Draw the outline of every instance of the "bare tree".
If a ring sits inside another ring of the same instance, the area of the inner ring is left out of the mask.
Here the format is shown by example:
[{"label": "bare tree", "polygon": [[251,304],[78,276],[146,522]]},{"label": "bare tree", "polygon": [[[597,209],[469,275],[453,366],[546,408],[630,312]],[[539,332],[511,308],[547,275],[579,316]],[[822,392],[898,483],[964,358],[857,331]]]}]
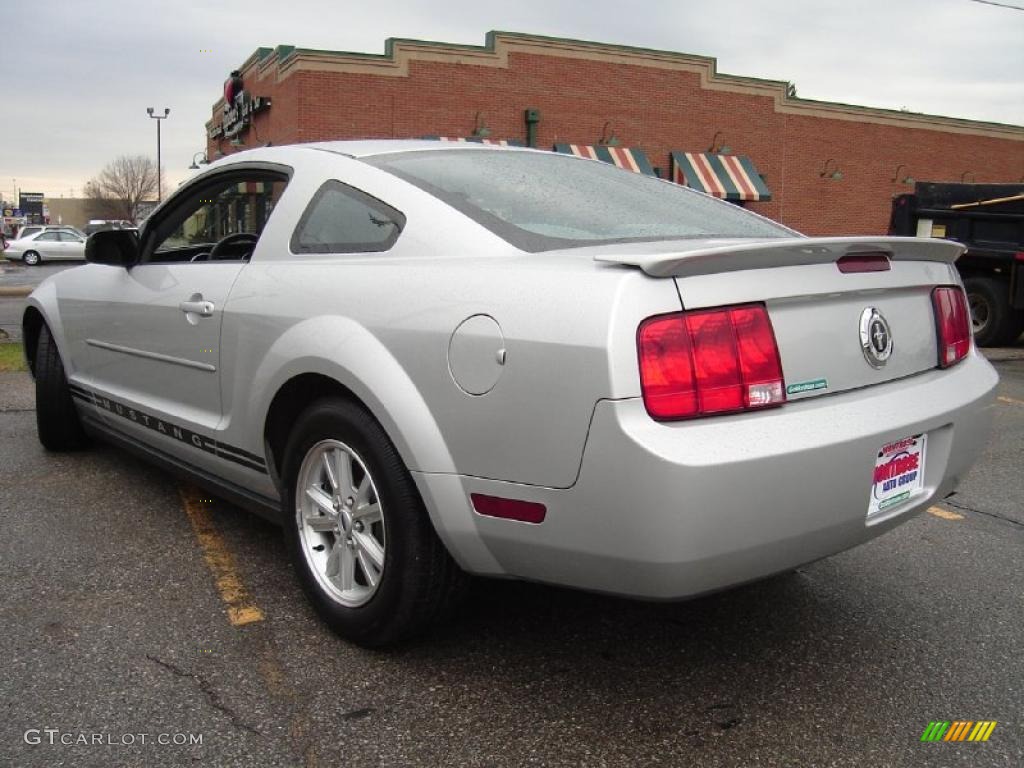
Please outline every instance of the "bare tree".
[{"label": "bare tree", "polygon": [[139,217],[141,203],[156,199],[158,184],[156,165],[153,160],[143,155],[120,156],[106,165],[99,174],[86,183],[85,194],[89,200],[90,218],[123,219],[136,222]]}]

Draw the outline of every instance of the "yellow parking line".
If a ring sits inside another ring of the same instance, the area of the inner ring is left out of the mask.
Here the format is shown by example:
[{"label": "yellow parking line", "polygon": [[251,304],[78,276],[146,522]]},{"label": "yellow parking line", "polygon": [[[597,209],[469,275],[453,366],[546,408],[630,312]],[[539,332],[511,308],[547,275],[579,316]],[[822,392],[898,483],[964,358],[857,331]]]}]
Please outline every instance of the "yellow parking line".
[{"label": "yellow parking line", "polygon": [[253,602],[244,585],[238,572],[234,558],[213,523],[208,510],[209,502],[193,488],[181,488],[178,492],[203,552],[205,560],[215,579],[216,586],[227,607],[228,618],[231,624],[239,626],[263,620],[264,615],[261,609]]},{"label": "yellow parking line", "polygon": [[937,517],[948,520],[963,520],[965,516],[936,506],[933,506],[928,508],[927,512]]},{"label": "yellow parking line", "polygon": [[998,396],[996,400],[1010,404],[1020,405],[1024,405],[1024,400],[1021,400],[1005,396]]}]

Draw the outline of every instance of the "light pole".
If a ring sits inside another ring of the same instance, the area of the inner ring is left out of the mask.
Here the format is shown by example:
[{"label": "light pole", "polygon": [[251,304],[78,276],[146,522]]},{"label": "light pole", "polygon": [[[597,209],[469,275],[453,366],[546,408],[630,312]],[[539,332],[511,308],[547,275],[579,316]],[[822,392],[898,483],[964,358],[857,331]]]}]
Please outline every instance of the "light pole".
[{"label": "light pole", "polygon": [[[205,151],[201,151],[194,154],[191,165],[189,166],[189,170],[199,170],[199,166],[209,164]],[[197,158],[200,158],[197,165]]]},{"label": "light pole", "polygon": [[147,110],[148,116],[153,119],[157,120],[157,172],[158,194],[158,203],[162,201],[161,176],[161,140],[160,121],[167,118],[169,114],[169,108],[165,108],[163,115],[155,114],[154,108],[150,107]]}]

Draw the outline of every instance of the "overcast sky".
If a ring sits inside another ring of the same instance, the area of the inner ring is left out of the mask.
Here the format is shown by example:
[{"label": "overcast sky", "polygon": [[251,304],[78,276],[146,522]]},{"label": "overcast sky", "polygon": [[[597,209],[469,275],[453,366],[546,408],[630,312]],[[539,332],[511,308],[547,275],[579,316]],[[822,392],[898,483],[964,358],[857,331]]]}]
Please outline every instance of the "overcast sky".
[{"label": "overcast sky", "polygon": [[[0,119],[0,192],[8,199],[15,184],[25,191],[41,191],[52,197],[81,195],[84,182],[117,154],[155,153],[155,127],[145,108],[172,109],[163,126],[163,164],[172,187],[185,176],[193,154],[205,148],[204,124],[230,70],[240,65],[257,47],[282,45],[382,53],[386,37],[407,37],[481,45],[488,30],[520,31],[716,56],[720,72],[793,81],[802,97],[1024,125],[1024,12],[966,0],[647,0],[633,2],[530,0],[482,3],[477,0],[378,0],[356,3],[339,0],[160,0],[120,2],[113,0],[57,0],[21,3],[3,0],[0,53],[6,87]],[[999,0],[1023,7],[1024,0]]]}]

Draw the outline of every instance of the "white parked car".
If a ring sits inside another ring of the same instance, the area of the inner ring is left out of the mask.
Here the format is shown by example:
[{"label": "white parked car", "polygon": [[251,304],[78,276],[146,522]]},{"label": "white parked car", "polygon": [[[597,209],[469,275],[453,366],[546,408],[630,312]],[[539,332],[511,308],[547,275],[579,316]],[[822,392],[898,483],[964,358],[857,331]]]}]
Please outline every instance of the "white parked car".
[{"label": "white parked car", "polygon": [[38,265],[44,261],[67,260],[84,260],[86,238],[69,229],[59,228],[47,228],[42,231],[32,233],[9,242],[2,255],[9,260],[21,261],[30,266]]},{"label": "white parked car", "polygon": [[342,635],[369,646],[394,642],[436,621],[459,593],[465,573],[526,579],[646,599],[680,599],[782,572],[870,540],[952,492],[986,444],[997,375],[973,347],[966,299],[953,263],[963,248],[949,241],[909,238],[807,238],[766,219],[685,188],[590,160],[531,150],[438,143],[370,141],[270,147],[232,154],[187,181],[148,218],[141,232],[99,231],[87,243],[88,264],[50,277],[29,296],[23,332],[36,385],[39,437],[52,451],[81,447],[91,435],[123,446],[283,525],[299,580],[321,616]]},{"label": "white parked car", "polygon": [[47,225],[27,224],[20,229],[17,234],[17,238],[6,238],[10,240],[17,239],[26,238],[44,231],[49,231],[62,230],[71,232],[80,236],[86,238],[86,234],[77,228],[70,225]]}]

